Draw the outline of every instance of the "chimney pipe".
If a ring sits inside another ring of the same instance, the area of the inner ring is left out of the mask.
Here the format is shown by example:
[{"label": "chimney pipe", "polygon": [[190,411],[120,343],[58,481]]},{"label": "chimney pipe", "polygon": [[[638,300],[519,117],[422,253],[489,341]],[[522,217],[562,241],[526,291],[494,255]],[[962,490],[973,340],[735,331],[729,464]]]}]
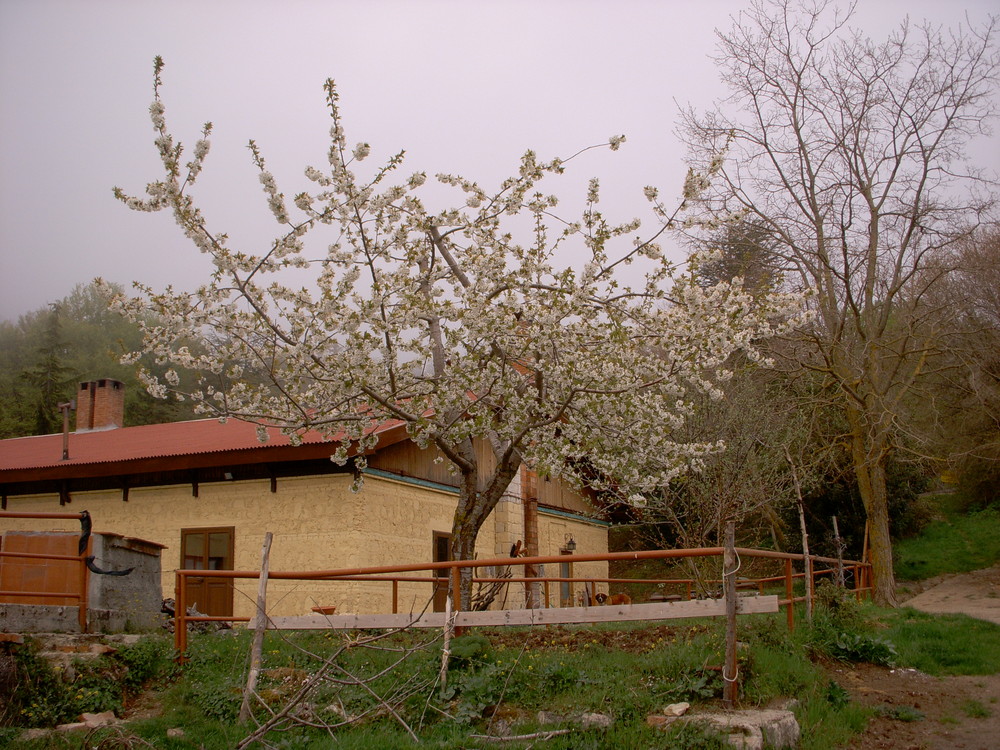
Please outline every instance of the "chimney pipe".
[{"label": "chimney pipe", "polygon": [[57,406],[63,414],[63,437],[62,460],[69,460],[69,412],[76,408],[76,401],[72,400],[64,403],[59,403]]}]

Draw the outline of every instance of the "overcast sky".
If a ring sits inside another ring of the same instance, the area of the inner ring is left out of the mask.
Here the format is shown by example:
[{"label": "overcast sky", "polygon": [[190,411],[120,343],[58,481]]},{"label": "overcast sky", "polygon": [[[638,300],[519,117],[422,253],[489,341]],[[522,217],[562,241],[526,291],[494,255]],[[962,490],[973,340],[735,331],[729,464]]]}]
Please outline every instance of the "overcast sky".
[{"label": "overcast sky", "polygon": [[[705,107],[724,93],[708,55],[714,50],[714,31],[747,4],[729,0],[589,1],[381,0],[169,0],[0,0],[0,319],[9,320],[68,294],[74,286],[98,276],[125,284],[137,279],[158,288],[170,284],[189,289],[206,276],[208,265],[173,225],[168,215],[133,214],[111,196],[115,184],[135,194],[160,175],[147,108],[152,98],[152,57],[165,58],[163,95],[173,135],[192,145],[204,120],[216,125],[202,183],[210,225],[246,244],[270,239],[272,225],[245,145],[255,138],[286,195],[305,189],[304,166],[323,166],[329,126],[321,85],[328,76],[337,80],[349,142],[369,141],[376,159],[406,148],[406,174],[417,171],[458,173],[489,186],[511,173],[527,147],[544,157],[565,156],[620,132],[629,139],[618,153],[593,152],[573,167],[580,177],[600,176],[617,218],[646,217],[642,186],[657,185],[664,198],[678,193],[685,171],[682,149],[673,134],[679,103]],[[861,0],[855,24],[880,39],[905,16],[953,26],[967,14],[974,23],[996,9],[996,0]],[[1000,168],[1000,148],[987,144],[983,151],[987,167]]]}]

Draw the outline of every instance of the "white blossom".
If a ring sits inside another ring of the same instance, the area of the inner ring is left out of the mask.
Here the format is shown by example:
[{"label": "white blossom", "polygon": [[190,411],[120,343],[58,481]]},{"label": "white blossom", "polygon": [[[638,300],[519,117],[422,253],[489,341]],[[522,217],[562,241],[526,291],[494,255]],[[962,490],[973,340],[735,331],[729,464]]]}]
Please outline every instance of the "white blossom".
[{"label": "white blossom", "polygon": [[[497,447],[506,461],[531,464],[540,474],[589,483],[635,504],[718,446],[680,442],[675,437],[693,410],[690,393],[718,393],[717,372],[737,350],[759,358],[754,344],[794,323],[795,299],[773,297],[753,306],[733,287],[703,288],[666,261],[654,235],[637,239],[638,219],[616,223],[598,211],[599,180],[591,180],[582,217],[555,217],[558,200],[548,186],[569,164],[526,152],[511,176],[489,191],[462,176],[438,174],[439,185],[427,185],[424,171],[397,179],[401,155],[360,175],[371,146],[362,142],[348,153],[333,83],[327,83],[332,124],[327,174],[308,166],[304,174],[321,192],[295,195],[296,218],[293,224],[273,175],[252,147],[268,209],[281,224],[274,237],[236,248],[200,209],[173,160],[175,142],[166,130],[156,136],[164,170],[145,202],[115,191],[131,209],[170,208],[183,233],[212,260],[216,271],[194,292],[145,289],[118,304],[143,329],[145,352],[166,370],[165,381],[192,400],[201,414],[238,417],[282,430],[292,441],[316,426],[333,439],[331,461],[363,470],[365,451],[375,446],[373,427],[400,418],[417,445],[463,456],[472,439]],[[691,172],[684,197],[693,197],[708,178]],[[149,374],[143,381],[152,395],[166,396],[167,387]],[[315,267],[311,287],[289,269]],[[501,475],[491,467],[481,467],[486,486]],[[592,470],[585,478],[572,471],[583,459]],[[647,186],[645,198],[656,202],[658,191]],[[608,142],[616,150],[625,139],[617,135]],[[642,261],[623,275],[624,265],[637,258]],[[445,458],[452,472],[463,468]],[[460,504],[476,500],[462,493]]]},{"label": "white blossom", "polygon": [[370,153],[371,148],[368,143],[358,143],[353,152],[354,158],[359,162],[364,160]]}]

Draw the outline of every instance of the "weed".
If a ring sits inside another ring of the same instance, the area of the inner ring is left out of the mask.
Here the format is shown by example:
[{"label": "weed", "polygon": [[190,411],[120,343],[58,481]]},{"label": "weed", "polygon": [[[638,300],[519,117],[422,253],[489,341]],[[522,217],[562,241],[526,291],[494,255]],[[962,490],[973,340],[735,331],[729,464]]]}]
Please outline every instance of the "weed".
[{"label": "weed", "polygon": [[122,647],[114,654],[114,658],[126,667],[126,671],[123,677],[123,684],[127,690],[134,692],[150,682],[164,682],[173,679],[179,672],[175,659],[176,655],[171,642],[167,638],[148,637],[139,640],[134,644]]},{"label": "weed", "polygon": [[876,710],[877,715],[893,720],[907,722],[911,722],[920,721],[926,718],[924,714],[914,707],[905,704],[896,706],[879,706]]},{"label": "weed", "polygon": [[849,705],[851,701],[851,697],[847,690],[831,679],[828,684],[825,691],[825,698],[828,703],[835,708],[841,709]]},{"label": "weed", "polygon": [[865,662],[885,666],[893,666],[897,661],[897,651],[892,641],[875,635],[871,609],[859,603],[850,593],[829,584],[825,583],[817,588],[816,606],[812,623],[805,630],[805,643],[811,652],[841,661],[852,662]]},{"label": "weed", "polygon": [[722,694],[722,680],[718,673],[702,670],[688,671],[676,677],[659,697],[668,702],[690,702],[703,701]]},{"label": "weed", "polygon": [[448,687],[442,694],[443,700],[453,701],[452,714],[458,723],[467,724],[491,714],[499,703],[505,681],[505,671],[498,664],[488,664],[477,669],[460,672],[449,679]]},{"label": "weed", "polygon": [[450,654],[449,669],[460,670],[484,664],[493,658],[493,649],[489,640],[480,633],[472,633],[452,639],[450,646]]},{"label": "weed", "polygon": [[860,633],[838,633],[828,650],[829,655],[839,660],[854,662],[864,662],[884,666],[891,666],[895,664],[897,655],[895,647],[892,643],[880,638]]},{"label": "weed", "polygon": [[540,687],[545,691],[560,695],[579,683],[585,678],[574,666],[566,664],[562,661],[552,661],[543,667],[539,672],[539,679]]},{"label": "weed", "polygon": [[993,715],[991,711],[979,701],[972,699],[967,699],[960,704],[960,708],[969,718],[987,718]]}]

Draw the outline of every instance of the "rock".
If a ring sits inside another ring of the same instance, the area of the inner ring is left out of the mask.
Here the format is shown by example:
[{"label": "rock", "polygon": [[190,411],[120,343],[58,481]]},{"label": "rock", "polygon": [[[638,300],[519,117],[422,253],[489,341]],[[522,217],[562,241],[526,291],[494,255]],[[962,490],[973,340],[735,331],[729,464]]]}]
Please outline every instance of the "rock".
[{"label": "rock", "polygon": [[509,737],[512,733],[512,728],[509,722],[502,718],[491,721],[490,732],[493,736],[502,738]]},{"label": "rock", "polygon": [[62,724],[56,726],[56,731],[63,732],[71,732],[91,729],[85,722],[76,722],[72,723]]},{"label": "rock", "polygon": [[592,712],[584,712],[575,718],[549,711],[539,711],[536,716],[537,723],[544,726],[546,725],[559,724],[570,722],[576,723],[585,728],[597,727],[602,728],[607,728],[611,726],[613,722],[611,717],[604,714]]},{"label": "rock", "polygon": [[800,705],[798,699],[789,697],[784,698],[779,698],[772,701],[766,706],[767,709],[793,711]]},{"label": "rock", "polygon": [[579,721],[580,725],[585,728],[597,727],[602,728],[608,728],[612,725],[613,721],[611,717],[604,714],[586,712],[581,715]]},{"label": "rock", "polygon": [[112,710],[99,713],[84,713],[80,715],[79,720],[88,727],[92,728],[110,725],[117,722],[117,718]]},{"label": "rock", "polygon": [[746,750],[762,750],[765,746],[777,750],[798,747],[800,730],[794,715],[790,711],[780,710],[748,710],[689,714],[680,718],[681,721],[701,723],[712,729],[728,735],[728,741],[732,746]]},{"label": "rock", "polygon": [[681,702],[679,703],[671,704],[665,707],[662,712],[665,717],[678,717],[684,715],[690,708],[690,704],[686,702]]},{"label": "rock", "polygon": [[104,640],[109,643],[117,644],[119,646],[132,646],[138,643],[144,636],[143,634],[127,633],[118,633],[114,634],[108,634],[104,635]]},{"label": "rock", "polygon": [[566,721],[566,717],[556,713],[547,711],[539,711],[537,715],[537,722],[541,725],[545,725],[562,723]]},{"label": "rock", "polygon": [[660,729],[664,729],[668,726],[676,721],[678,717],[674,716],[665,716],[661,714],[651,714],[646,717],[646,724],[651,727]]},{"label": "rock", "polygon": [[33,728],[22,731],[19,737],[22,741],[28,742],[45,738],[49,735],[50,730],[42,728]]},{"label": "rock", "polygon": [[169,738],[183,738],[185,735],[184,729],[176,727],[172,727],[167,729],[166,736]]}]

